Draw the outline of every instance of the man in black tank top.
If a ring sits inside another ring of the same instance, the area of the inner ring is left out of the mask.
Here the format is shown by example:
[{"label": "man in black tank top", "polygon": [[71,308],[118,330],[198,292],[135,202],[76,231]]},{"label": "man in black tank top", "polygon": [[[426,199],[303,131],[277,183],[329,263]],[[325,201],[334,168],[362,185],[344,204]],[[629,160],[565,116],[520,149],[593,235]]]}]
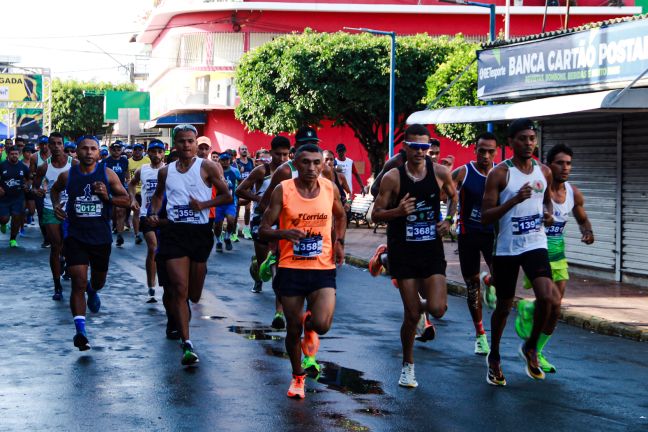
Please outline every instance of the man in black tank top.
[{"label": "man in black tank top", "polygon": [[[456,209],[456,192],[448,169],[429,160],[425,155],[430,146],[429,142],[430,134],[424,126],[416,124],[406,129],[404,146],[407,160],[403,166],[390,170],[382,180],[372,215],[374,222],[388,222],[389,269],[399,288],[405,311],[401,332],[401,339],[403,350],[403,366],[398,385],[412,388],[418,386],[414,372],[413,347],[417,324],[422,312],[427,312],[437,318],[442,317],[447,309],[447,291],[445,274],[446,264],[441,237],[449,231]],[[441,190],[448,195],[448,216],[439,222]],[[423,294],[425,300],[421,301],[419,293]],[[433,331],[431,324],[427,329]]]}]

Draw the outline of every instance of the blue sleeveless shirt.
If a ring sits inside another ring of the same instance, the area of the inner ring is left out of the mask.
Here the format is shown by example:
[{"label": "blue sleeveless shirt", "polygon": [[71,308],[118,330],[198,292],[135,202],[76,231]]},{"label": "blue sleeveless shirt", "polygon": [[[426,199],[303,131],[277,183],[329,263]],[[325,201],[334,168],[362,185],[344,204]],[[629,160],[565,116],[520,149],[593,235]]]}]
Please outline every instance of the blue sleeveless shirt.
[{"label": "blue sleeveless shirt", "polygon": [[67,218],[63,226],[65,238],[72,237],[84,243],[96,245],[112,243],[112,237],[110,225],[112,205],[108,202],[104,202],[92,192],[92,184],[97,181],[105,184],[109,194],[110,188],[107,176],[105,164],[96,164],[95,170],[88,174],[82,174],[78,165],[73,165],[69,170],[66,188],[68,196],[66,207]]},{"label": "blue sleeveless shirt", "polygon": [[483,225],[481,222],[481,213],[482,203],[485,187],[486,177],[475,168],[473,162],[470,162],[465,165],[466,169],[466,175],[459,191],[459,217],[457,225],[460,234],[473,233],[493,233],[493,225]]}]

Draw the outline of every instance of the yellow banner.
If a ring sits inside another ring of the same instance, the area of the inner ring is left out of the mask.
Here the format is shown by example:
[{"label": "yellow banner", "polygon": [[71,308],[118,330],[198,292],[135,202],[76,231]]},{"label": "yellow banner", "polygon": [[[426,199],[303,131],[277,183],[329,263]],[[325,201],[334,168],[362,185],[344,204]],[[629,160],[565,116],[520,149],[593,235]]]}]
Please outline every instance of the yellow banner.
[{"label": "yellow banner", "polygon": [[37,102],[42,100],[42,75],[5,74],[0,74],[0,101],[10,101],[17,102],[26,101]]}]

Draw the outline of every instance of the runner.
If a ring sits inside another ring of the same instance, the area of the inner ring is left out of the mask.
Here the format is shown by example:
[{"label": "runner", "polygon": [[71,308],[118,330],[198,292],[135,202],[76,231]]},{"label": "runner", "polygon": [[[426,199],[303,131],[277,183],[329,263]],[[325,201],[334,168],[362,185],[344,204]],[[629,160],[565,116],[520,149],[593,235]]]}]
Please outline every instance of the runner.
[{"label": "runner", "polygon": [[[168,288],[171,295],[171,314],[181,336],[182,364],[187,365],[198,363],[199,359],[195,352],[190,337],[189,326],[190,310],[188,300],[197,303],[201,296],[207,269],[206,263],[213,246],[213,237],[208,218],[210,207],[233,202],[224,181],[221,166],[209,160],[197,158],[197,131],[193,125],[183,124],[174,128],[174,147],[177,151],[178,160],[160,169],[158,173],[158,183],[151,202],[147,223],[157,227],[160,211],[165,193],[167,201],[166,207],[169,224],[160,231],[158,255],[165,261],[168,280]],[[217,188],[217,197],[211,200],[212,186]]]},{"label": "runner", "polygon": [[6,225],[11,217],[10,235],[9,248],[17,248],[18,244],[16,239],[19,231],[23,223],[25,208],[25,194],[31,186],[31,180],[29,168],[19,160],[20,150],[16,145],[7,149],[8,158],[0,164],[0,232],[6,233]]},{"label": "runner", "polygon": [[[245,180],[251,173],[255,166],[255,161],[251,158],[248,157],[248,148],[244,145],[240,145],[238,151],[240,157],[236,159],[236,165],[240,172],[241,176],[241,180]],[[248,199],[237,200],[236,218],[238,223],[239,212],[241,207],[244,207],[244,225],[242,230],[237,230],[239,235],[246,239],[252,239],[250,227],[251,207],[251,203]]]},{"label": "runner", "polygon": [[65,151],[66,155],[70,156],[74,159],[76,159],[76,144],[72,142],[65,142],[64,149],[64,153]]},{"label": "runner", "polygon": [[204,159],[208,158],[210,153],[212,144],[210,139],[205,136],[201,136],[197,138],[198,149],[197,152],[197,157]]},{"label": "runner", "polygon": [[[319,368],[315,360],[319,345],[319,336],[327,333],[332,324],[336,298],[336,265],[344,262],[344,239],[346,228],[346,219],[337,188],[329,181],[320,177],[324,165],[321,150],[315,144],[306,144],[298,148],[295,157],[295,165],[298,171],[296,178],[283,181],[272,193],[270,206],[264,214],[259,231],[260,238],[267,241],[279,241],[280,256],[277,273],[273,283],[283,306],[287,322],[285,345],[291,362],[293,377],[287,393],[288,397],[304,399],[305,395],[305,369],[312,367]],[[279,219],[279,230],[271,227]],[[307,310],[304,314],[304,301],[307,300]],[[302,351],[306,357],[302,363]],[[301,339],[302,329],[305,335]]]},{"label": "runner", "polygon": [[[404,318],[401,330],[401,339],[403,350],[403,364],[398,385],[413,388],[418,386],[415,376],[413,350],[417,325],[423,312],[427,312],[436,318],[442,317],[447,309],[446,264],[443,247],[442,238],[449,230],[456,210],[456,194],[449,170],[439,164],[435,164],[425,156],[430,146],[430,134],[426,127],[415,123],[406,129],[404,145],[406,161],[403,166],[390,170],[383,178],[373,211],[372,220],[388,223],[387,239],[390,252],[388,257],[390,273],[397,282],[404,308]],[[447,217],[439,222],[440,206],[439,196],[442,189],[447,195],[449,200]],[[421,301],[420,294],[426,300]]]},{"label": "runner", "polygon": [[[147,285],[149,298],[146,303],[157,303],[155,296],[156,276],[155,254],[157,247],[157,240],[155,228],[148,226],[146,222],[146,216],[153,194],[156,189],[158,178],[158,170],[164,166],[163,158],[164,156],[164,144],[161,140],[154,139],[149,143],[148,152],[146,159],[149,163],[137,168],[129,184],[129,193],[131,201],[131,207],[134,215],[141,215],[138,225],[142,232],[146,241],[147,247],[147,253],[145,261],[145,265],[147,277]],[[134,157],[136,157],[138,150],[134,149]],[[140,193],[136,192],[139,186]]]},{"label": "runner", "polygon": [[[124,146],[122,142],[118,140],[111,144],[109,150],[111,155],[102,161],[105,165],[105,166],[115,172],[125,189],[130,179],[129,170],[128,172],[129,163],[127,157],[122,154]],[[113,231],[117,233],[116,246],[121,248],[124,243],[123,233],[127,215],[127,209],[119,207],[115,209],[113,216]]]},{"label": "runner", "polygon": [[[152,163],[148,156],[144,154],[144,145],[140,143],[135,143],[133,146],[133,151],[132,156],[128,161],[129,178],[133,179],[136,171],[146,165]],[[138,204],[137,209],[134,209],[131,205],[131,209],[133,213],[132,218],[132,222],[135,240],[135,244],[141,244],[143,240],[140,230],[140,207],[142,206],[141,185],[138,181],[135,192],[136,200]]]},{"label": "runner", "polygon": [[[215,212],[214,229],[214,234],[216,238],[216,251],[223,253],[223,243],[224,241],[226,250],[230,251],[233,249],[231,236],[235,234],[237,226],[236,219],[237,200],[235,195],[232,203],[223,205],[216,206]],[[230,192],[233,196],[240,179],[240,173],[231,166],[231,157],[228,152],[224,152],[219,156],[219,161],[223,171],[224,177]],[[227,220],[227,229],[223,234],[223,221]]]},{"label": "runner", "polygon": [[338,189],[341,199],[344,208],[348,219],[348,214],[350,210],[350,199],[347,197],[352,197],[351,190],[346,178],[345,174],[338,172],[334,169],[335,160],[335,156],[333,152],[329,150],[324,150],[323,155],[325,164],[329,166],[332,170],[334,177],[334,183]]},{"label": "runner", "polygon": [[[48,146],[51,156],[48,161],[37,168],[33,186],[33,192],[37,198],[44,198],[43,218],[42,223],[45,228],[47,237],[51,244],[49,262],[54,284],[54,292],[52,299],[56,301],[62,300],[62,289],[61,280],[62,272],[65,267],[63,255],[63,236],[61,220],[56,217],[51,197],[51,189],[61,173],[66,172],[70,169],[73,161],[72,157],[65,154],[62,134],[54,132],[50,134]],[[67,196],[64,189],[60,195],[60,205],[65,206],[67,202]]]},{"label": "runner", "polygon": [[491,385],[505,386],[506,382],[501,366],[500,342],[514,298],[520,266],[532,283],[537,302],[533,328],[529,339],[519,347],[519,352],[525,363],[526,374],[533,379],[545,379],[545,374],[538,364],[537,349],[539,334],[550,323],[555,323],[560,302],[558,290],[552,280],[547,251],[547,240],[542,225],[549,226],[553,223],[553,210],[550,191],[547,185],[552,183],[552,176],[549,168],[536,162],[532,157],[536,146],[536,126],[529,119],[519,119],[510,123],[508,131],[508,142],[513,151],[513,157],[499,164],[491,170],[487,177],[482,205],[482,224],[495,224],[495,230],[497,234],[492,265],[497,298],[497,305],[491,317],[491,353],[486,357],[488,368],[486,380]]},{"label": "runner", "polygon": [[[480,299],[480,285],[482,280],[489,280],[488,273],[480,275],[480,253],[489,268],[491,268],[494,237],[493,226],[481,224],[481,206],[486,178],[493,166],[493,162],[497,147],[496,137],[491,133],[487,132],[478,136],[475,145],[476,160],[463,165],[452,172],[452,178],[459,190],[458,244],[459,258],[461,270],[467,289],[467,304],[475,328],[476,336],[474,353],[480,355],[487,355],[489,351],[487,336],[483,326],[482,317],[482,307]],[[489,285],[485,285],[485,298],[491,301],[494,296]]]},{"label": "runner", "polygon": [[[282,164],[288,160],[288,154],[290,147],[290,142],[287,138],[280,136],[276,136],[272,139],[270,152],[271,158],[270,162],[266,161],[254,169],[246,179],[242,181],[236,190],[237,196],[250,200],[253,204],[252,218],[250,223],[252,238],[254,242],[255,251],[255,255],[252,260],[251,273],[255,282],[252,292],[257,293],[262,292],[262,281],[259,276],[259,263],[262,263],[267,258],[270,248],[269,243],[259,238],[258,231],[262,216],[259,207],[260,200],[270,183],[271,177],[275,170]],[[280,300],[275,291],[275,313],[271,326],[277,329],[283,329],[285,326],[285,319]]]},{"label": "runner", "polygon": [[[552,278],[558,289],[561,302],[569,279],[567,260],[565,254],[564,230],[569,218],[568,213],[572,212],[578,224],[582,236],[581,241],[590,246],[594,241],[593,230],[584,207],[584,198],[582,192],[575,186],[568,182],[572,167],[573,150],[564,144],[558,144],[551,148],[547,155],[546,161],[552,173],[551,193],[552,197],[554,222],[551,226],[544,227],[547,238],[549,261],[552,272]],[[528,339],[532,331],[535,308],[535,303],[527,300],[519,300],[515,325],[518,335],[523,339]],[[555,373],[557,368],[549,362],[543,354],[543,350],[551,337],[555,328],[556,322],[549,320],[539,336],[537,348],[538,362],[544,372]],[[524,281],[524,288],[529,289],[531,285],[530,281],[525,276]],[[553,315],[558,315],[560,311],[555,311]]]},{"label": "runner", "polygon": [[[63,221],[64,245],[65,258],[72,281],[70,304],[76,330],[73,340],[74,346],[83,351],[90,349],[85,323],[87,290],[87,307],[92,312],[97,313],[102,305],[97,291],[104,287],[108,270],[112,239],[110,228],[110,214],[113,206],[125,207],[129,205],[128,195],[116,173],[99,163],[99,142],[96,137],[85,135],[76,140],[79,164],[73,165],[67,172],[62,172],[51,188],[50,198],[57,218]],[[61,198],[66,195],[68,200],[64,208]],[[90,280],[88,280],[88,267],[90,267]]]},{"label": "runner", "polygon": [[335,158],[335,169],[338,173],[342,173],[348,182],[348,187],[350,192],[349,195],[350,200],[353,200],[353,178],[355,178],[361,189],[361,193],[365,193],[365,188],[362,179],[359,174],[353,160],[347,157],[346,156],[347,149],[343,143],[340,143],[336,146],[337,158]]},{"label": "runner", "polygon": [[[32,179],[36,174],[37,168],[48,162],[51,155],[49,147],[49,137],[43,135],[38,138],[39,151],[24,161],[29,167]],[[47,236],[46,230],[43,222],[44,218],[44,197],[34,197],[30,194],[27,195],[28,205],[31,209],[30,211],[33,215],[33,208],[38,212],[39,226],[43,239],[41,247],[46,248],[51,246],[50,240]]]}]

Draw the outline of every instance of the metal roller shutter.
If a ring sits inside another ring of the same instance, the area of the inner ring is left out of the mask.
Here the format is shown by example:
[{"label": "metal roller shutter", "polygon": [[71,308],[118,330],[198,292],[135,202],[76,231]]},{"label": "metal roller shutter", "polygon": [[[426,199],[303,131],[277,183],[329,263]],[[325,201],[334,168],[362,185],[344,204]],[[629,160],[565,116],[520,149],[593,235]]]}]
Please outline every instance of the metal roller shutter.
[{"label": "metal roller shutter", "polygon": [[622,232],[622,272],[648,276],[648,174],[646,170],[646,164],[648,160],[648,113],[633,115],[626,115],[623,119],[623,168],[622,195],[623,199],[622,214],[623,227]]},{"label": "metal roller shutter", "polygon": [[582,243],[578,226],[572,218],[566,229],[566,252],[569,262],[605,270],[616,270],[616,227],[615,218],[617,203],[617,171],[616,167],[617,155],[617,133],[618,119],[609,115],[605,117],[573,117],[563,120],[549,120],[542,122],[541,134],[543,162],[550,148],[557,144],[566,144],[574,150],[573,169],[569,180],[584,193],[586,210],[591,221],[596,238],[595,244],[589,246]]}]

